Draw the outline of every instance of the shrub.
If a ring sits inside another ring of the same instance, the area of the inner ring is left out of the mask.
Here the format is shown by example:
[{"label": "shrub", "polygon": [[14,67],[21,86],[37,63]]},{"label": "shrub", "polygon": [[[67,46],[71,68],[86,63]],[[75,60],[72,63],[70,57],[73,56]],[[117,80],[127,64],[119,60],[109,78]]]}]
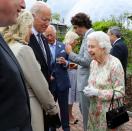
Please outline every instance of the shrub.
[{"label": "shrub", "polygon": [[119,24],[114,20],[106,20],[108,21],[104,20],[102,21],[100,21],[93,23],[93,26],[94,30],[98,31],[101,30],[105,32],[107,32],[108,28],[112,26],[117,26],[115,25],[119,26]]}]

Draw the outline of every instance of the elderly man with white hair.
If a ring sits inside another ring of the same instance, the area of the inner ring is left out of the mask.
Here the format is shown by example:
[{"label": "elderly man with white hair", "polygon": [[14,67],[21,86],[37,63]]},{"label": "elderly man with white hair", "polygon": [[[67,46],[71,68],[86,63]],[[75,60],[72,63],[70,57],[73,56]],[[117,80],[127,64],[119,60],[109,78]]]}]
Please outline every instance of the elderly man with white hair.
[{"label": "elderly man with white hair", "polygon": [[34,18],[34,20],[32,30],[32,34],[30,38],[30,42],[29,45],[33,50],[37,59],[41,66],[41,71],[42,69],[43,74],[47,80],[48,84],[50,81],[50,51],[47,40],[46,39],[42,33],[46,30],[50,22],[51,18],[51,11],[47,4],[41,1],[37,1],[33,6],[31,9],[31,12]]},{"label": "elderly man with white hair", "polygon": [[[42,33],[45,32],[45,31],[49,25],[51,18],[51,11],[49,7],[46,3],[41,1],[38,1],[34,3],[31,9],[31,12],[33,16],[34,20],[32,30],[32,36],[31,34],[29,45],[33,50],[37,60],[39,63],[41,67],[41,70],[47,81],[50,89],[51,73],[50,65],[51,63],[51,53],[48,44],[47,40]],[[49,123],[46,115],[43,116],[45,117],[44,120],[45,131],[48,131],[49,129],[49,124],[53,126],[54,125],[55,127],[59,119],[58,114],[54,115],[50,116],[50,117],[53,120],[57,120],[53,122],[54,121],[50,122],[52,121],[50,120]],[[59,126],[58,124],[57,126]]]},{"label": "elderly man with white hair", "polygon": [[[45,35],[48,41],[51,52],[52,58],[52,74],[51,89],[52,93],[54,96],[55,101],[59,101],[58,102],[60,109],[61,124],[62,124],[63,131],[70,131],[69,122],[68,105],[68,97],[70,85],[70,82],[67,70],[68,66],[68,55],[65,50],[65,46],[62,42],[58,41],[57,42],[56,30],[54,26],[53,25],[49,25],[45,32]],[[53,127],[51,131],[56,131],[55,127],[53,130]]]},{"label": "elderly man with white hair", "polygon": [[[124,82],[124,72],[121,64],[119,60],[115,57],[109,54],[109,53],[111,49],[111,45],[110,40],[108,35],[101,31],[91,33],[88,37],[88,51],[92,58],[93,59],[90,65],[90,75],[88,81],[88,85],[83,91],[85,95],[89,97],[90,101],[89,115],[88,128],[89,131],[103,131],[110,130],[107,128],[106,121],[106,113],[108,110],[110,102],[111,99],[113,94],[113,90],[116,90],[122,92],[123,95],[125,93]],[[116,97],[119,98],[123,97],[122,95],[117,92],[115,92]],[[123,127],[124,126],[121,126],[117,128],[116,131],[122,131]]]}]

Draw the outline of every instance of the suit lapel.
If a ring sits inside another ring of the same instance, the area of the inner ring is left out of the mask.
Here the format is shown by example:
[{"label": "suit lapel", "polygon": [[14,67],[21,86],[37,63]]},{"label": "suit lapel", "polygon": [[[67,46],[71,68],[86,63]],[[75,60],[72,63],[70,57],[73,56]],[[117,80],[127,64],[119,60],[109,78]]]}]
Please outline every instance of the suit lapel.
[{"label": "suit lapel", "polygon": [[112,43],[112,47],[113,47],[119,43],[119,42],[123,40],[119,39],[113,44]]},{"label": "suit lapel", "polygon": [[[41,47],[40,47],[38,42],[34,34],[33,33],[33,38],[32,36],[34,44],[36,49],[40,52],[40,53],[42,57],[43,53]],[[43,57],[45,60],[44,56]]]},{"label": "suit lapel", "polygon": [[[6,42],[4,40],[0,34],[0,44],[2,48],[6,51],[9,56],[9,58],[10,56],[12,60],[13,60],[17,67],[20,73],[21,77],[23,81],[24,86],[26,87],[25,83],[25,79],[23,75],[23,72],[15,56],[11,50],[8,46]],[[27,93],[27,92],[26,91],[26,93]]]},{"label": "suit lapel", "polygon": [[18,62],[17,61],[16,57],[15,56],[11,50],[8,46],[7,44],[2,37],[0,33],[0,44],[2,48],[6,51],[9,56],[9,58],[10,56],[13,61],[14,61],[14,65],[15,63],[19,71],[21,78],[23,82],[24,88],[26,95],[29,108],[30,111],[30,107],[29,104],[30,106],[29,102],[30,104],[29,100],[29,96],[26,88],[24,74],[23,76],[23,72]]},{"label": "suit lapel", "polygon": [[42,59],[42,60],[47,66],[47,63],[43,54],[41,47],[40,47],[38,42],[34,34],[32,34],[31,37],[31,43],[34,47],[34,48],[39,55],[40,59]]},{"label": "suit lapel", "polygon": [[57,42],[56,43],[56,47],[55,54],[56,58],[55,56],[56,59],[58,57],[62,46],[60,46],[62,45]]},{"label": "suit lapel", "polygon": [[9,56],[10,56],[17,66],[18,66],[18,63],[14,55],[11,50],[8,46],[6,42],[4,40],[0,34],[0,44],[2,48],[6,51]]}]

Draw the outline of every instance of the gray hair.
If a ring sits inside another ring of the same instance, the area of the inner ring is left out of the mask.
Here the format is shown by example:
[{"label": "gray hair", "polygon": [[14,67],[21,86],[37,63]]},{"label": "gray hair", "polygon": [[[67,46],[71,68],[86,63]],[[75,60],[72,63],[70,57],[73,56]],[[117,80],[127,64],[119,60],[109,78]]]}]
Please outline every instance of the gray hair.
[{"label": "gray hair", "polygon": [[79,38],[78,34],[72,31],[68,31],[65,36],[64,43],[70,43],[68,42],[73,41]]},{"label": "gray hair", "polygon": [[122,37],[121,36],[121,32],[119,31],[121,31],[120,27],[116,26],[112,26],[114,27],[110,27],[108,31],[114,35],[118,38]]},{"label": "gray hair", "polygon": [[112,47],[111,44],[110,39],[108,35],[102,31],[94,31],[96,32],[91,32],[93,33],[89,34],[87,38],[89,44],[89,40],[92,39],[96,40],[98,43],[100,47],[105,49],[107,54],[109,54]]},{"label": "gray hair", "polygon": [[46,8],[50,10],[50,8],[47,3],[46,3],[42,1],[36,1],[32,7],[31,7],[30,11],[31,13],[36,15],[36,14],[40,12],[41,10]]},{"label": "gray hair", "polygon": [[50,25],[49,24],[48,29],[50,27],[53,31],[55,34],[57,31],[55,27],[56,26]]}]

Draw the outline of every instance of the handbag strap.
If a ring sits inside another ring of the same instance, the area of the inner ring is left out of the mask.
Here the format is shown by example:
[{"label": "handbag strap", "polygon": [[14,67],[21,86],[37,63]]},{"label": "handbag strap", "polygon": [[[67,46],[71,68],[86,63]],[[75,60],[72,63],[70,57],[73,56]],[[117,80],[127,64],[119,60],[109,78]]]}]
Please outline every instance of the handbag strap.
[{"label": "handbag strap", "polygon": [[113,89],[113,94],[111,100],[110,105],[108,110],[110,111],[111,107],[113,109],[114,96],[115,92]]},{"label": "handbag strap", "polygon": [[[113,90],[113,94],[111,100],[110,105],[108,110],[110,111],[111,107],[113,109],[114,98],[115,96],[115,92],[119,92],[119,93],[123,95],[121,96],[125,95],[120,91],[116,90]],[[123,99],[123,105],[119,99],[116,99],[117,103],[118,103],[118,108],[121,104],[122,107],[124,104],[124,96]]]}]

